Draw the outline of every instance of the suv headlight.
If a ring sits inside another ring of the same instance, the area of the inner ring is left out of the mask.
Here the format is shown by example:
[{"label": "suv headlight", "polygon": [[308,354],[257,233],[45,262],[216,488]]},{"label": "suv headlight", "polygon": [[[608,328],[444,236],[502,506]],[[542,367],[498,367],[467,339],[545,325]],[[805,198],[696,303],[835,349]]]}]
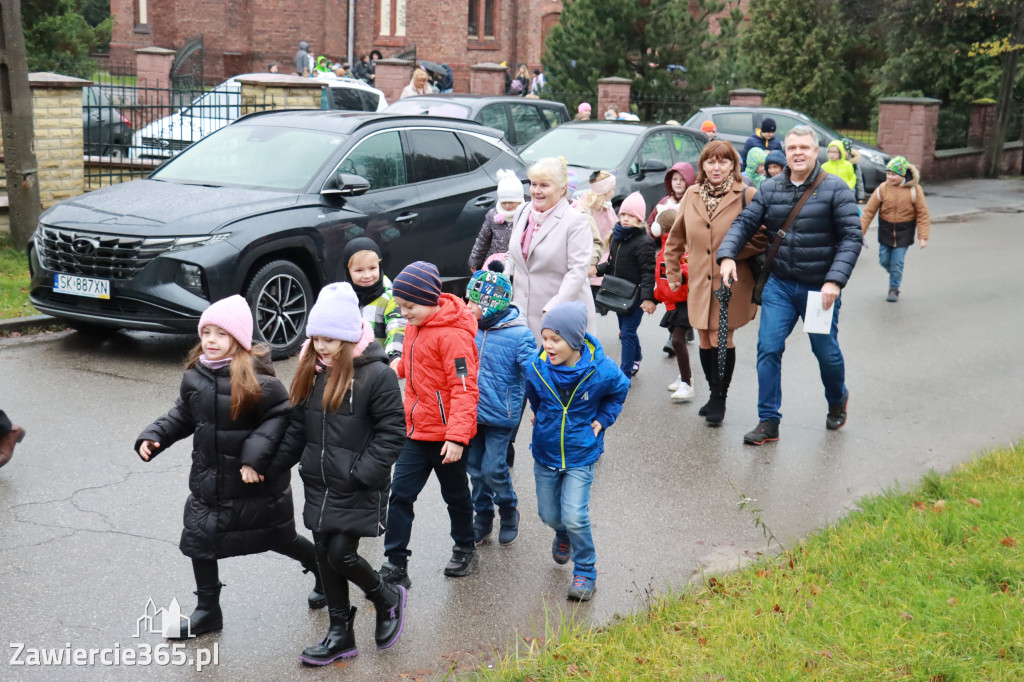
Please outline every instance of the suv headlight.
[{"label": "suv headlight", "polygon": [[175,279],[176,284],[195,295],[208,300],[208,296],[203,269],[196,265],[188,263],[181,263]]},{"label": "suv headlight", "polygon": [[226,240],[230,235],[230,233],[220,233],[215,235],[194,237],[180,237],[175,239],[173,243],[165,252],[181,251],[187,249],[199,246],[206,246]]}]

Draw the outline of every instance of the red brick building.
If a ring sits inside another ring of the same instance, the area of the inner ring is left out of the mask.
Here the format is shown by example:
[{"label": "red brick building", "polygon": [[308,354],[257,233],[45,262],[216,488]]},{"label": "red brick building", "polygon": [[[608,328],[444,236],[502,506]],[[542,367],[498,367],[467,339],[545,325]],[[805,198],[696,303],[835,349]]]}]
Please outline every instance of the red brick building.
[{"label": "red brick building", "polygon": [[377,49],[387,58],[415,49],[416,57],[450,65],[455,73],[455,90],[468,91],[471,65],[483,62],[525,63],[532,69],[540,66],[543,41],[549,29],[556,23],[562,8],[561,0],[322,0],[111,0],[111,11],[115,18],[111,46],[111,63],[133,62],[135,48],[158,47],[179,50],[193,37],[202,34],[204,43],[204,70],[206,81],[214,83],[239,73],[264,71],[269,61],[281,62],[281,72],[290,73],[300,39],[309,42],[315,54],[340,60],[348,55],[349,2],[354,4],[354,56]]}]

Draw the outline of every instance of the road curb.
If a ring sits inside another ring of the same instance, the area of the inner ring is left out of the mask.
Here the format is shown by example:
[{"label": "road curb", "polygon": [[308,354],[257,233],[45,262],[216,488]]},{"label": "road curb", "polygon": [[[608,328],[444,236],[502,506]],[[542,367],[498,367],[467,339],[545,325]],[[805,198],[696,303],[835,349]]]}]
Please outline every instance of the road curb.
[{"label": "road curb", "polygon": [[0,334],[7,334],[17,332],[22,332],[28,329],[62,324],[57,318],[47,315],[42,314],[31,316],[0,320]]}]

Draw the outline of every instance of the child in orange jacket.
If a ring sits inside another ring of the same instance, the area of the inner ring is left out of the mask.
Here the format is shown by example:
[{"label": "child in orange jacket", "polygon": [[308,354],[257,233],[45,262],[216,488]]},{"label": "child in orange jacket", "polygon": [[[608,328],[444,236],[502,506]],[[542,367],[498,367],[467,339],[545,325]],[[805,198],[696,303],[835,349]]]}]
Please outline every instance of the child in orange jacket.
[{"label": "child in orange jacket", "polygon": [[411,586],[407,569],[414,503],[432,471],[436,476],[449,511],[452,538],[455,543],[452,556],[444,570],[446,577],[461,577],[472,573],[478,561],[474,540],[472,501],[463,451],[477,431],[478,378],[478,355],[475,340],[478,324],[461,299],[441,291],[441,282],[436,265],[419,260],[406,267],[394,280],[392,290],[403,316],[408,321],[401,358],[391,363],[399,377],[406,379],[404,402],[408,438],[395,466],[389,502],[385,549],[387,560],[380,570],[381,578],[390,584]]}]

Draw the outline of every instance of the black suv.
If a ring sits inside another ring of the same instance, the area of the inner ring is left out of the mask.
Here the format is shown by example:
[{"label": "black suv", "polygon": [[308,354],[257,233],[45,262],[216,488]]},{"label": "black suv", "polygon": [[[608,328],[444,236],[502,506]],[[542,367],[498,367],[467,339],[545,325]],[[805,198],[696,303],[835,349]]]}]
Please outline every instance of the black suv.
[{"label": "black suv", "polygon": [[502,131],[507,141],[517,152],[547,131],[570,120],[569,112],[563,103],[547,100],[508,96],[486,96],[474,95],[434,94],[413,96],[393,102],[385,110],[390,113],[441,116],[472,120]]},{"label": "black suv", "polygon": [[350,238],[372,237],[382,247],[382,271],[392,277],[408,263],[422,259],[436,263],[450,291],[465,285],[467,257],[486,213],[496,200],[496,172],[507,167],[525,179],[525,166],[496,131],[471,122],[434,118],[326,111],[279,111],[251,114],[206,137],[160,167],[149,178],[109,187],[61,202],[44,213],[28,249],[32,279],[30,297],[36,308],[77,326],[194,333],[200,314],[211,302],[239,292],[250,301],[257,337],[270,345],[276,358],[294,353],[302,343],[307,315],[321,286],[346,277],[341,254]]}]

